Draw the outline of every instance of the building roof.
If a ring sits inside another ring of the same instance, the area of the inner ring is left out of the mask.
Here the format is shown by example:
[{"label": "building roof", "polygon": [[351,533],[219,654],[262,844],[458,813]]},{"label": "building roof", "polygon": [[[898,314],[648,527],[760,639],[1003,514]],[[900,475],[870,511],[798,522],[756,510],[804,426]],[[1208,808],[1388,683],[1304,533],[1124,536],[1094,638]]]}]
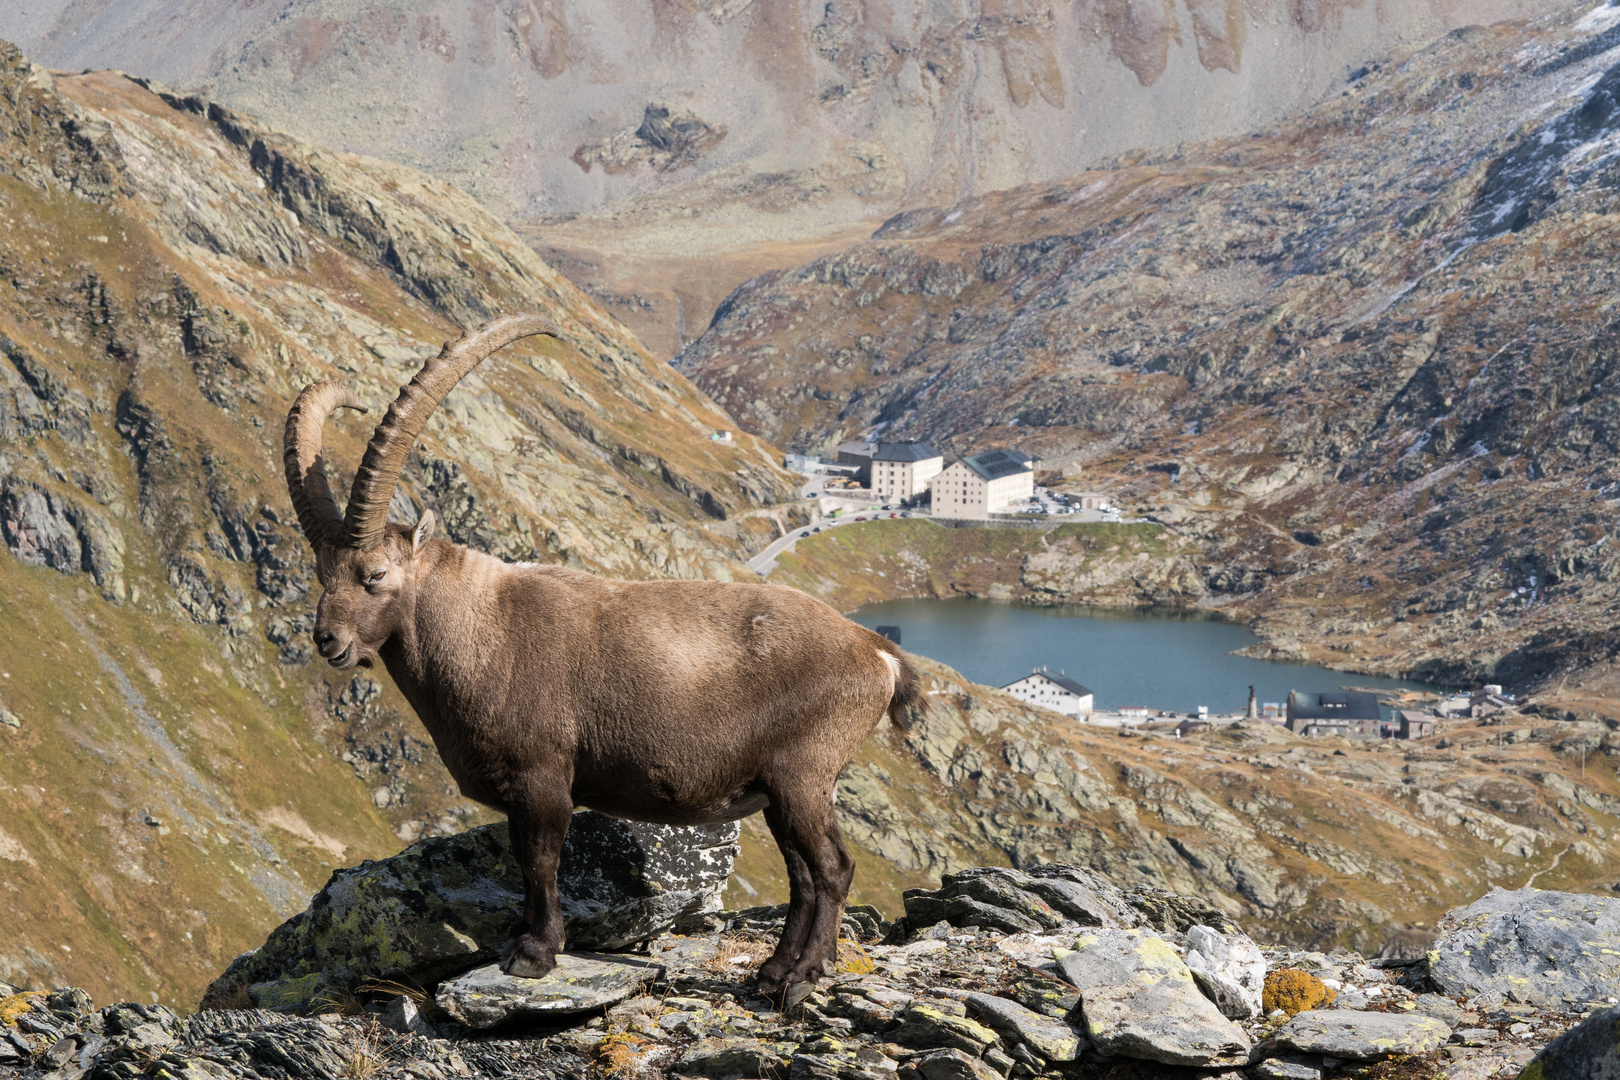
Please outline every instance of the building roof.
[{"label": "building roof", "polygon": [[873,459],[877,461],[910,462],[919,462],[943,456],[926,441],[901,443],[879,443]]},{"label": "building roof", "polygon": [[1340,691],[1317,694],[1290,692],[1287,710],[1290,719],[1338,721],[1381,720],[1382,716],[1376,694],[1360,691]]},{"label": "building roof", "polygon": [[840,444],[837,451],[840,456],[845,455],[870,458],[874,452],[875,448],[873,444],[865,440],[856,439]]},{"label": "building roof", "polygon": [[1076,681],[1061,674],[1056,676],[1044,671],[1038,671],[1029,676],[1024,676],[1006,685],[1004,689],[1032,677],[1039,676],[1081,697],[1091,696],[1093,691]]},{"label": "building roof", "polygon": [[1417,723],[1421,722],[1432,723],[1438,723],[1440,718],[1415,710],[1400,710],[1398,714],[1400,719],[1409,723]]},{"label": "building roof", "polygon": [[1008,451],[996,450],[968,456],[961,459],[964,465],[986,480],[992,480],[1022,472],[1032,471],[1029,465],[1030,458],[1018,451]]}]

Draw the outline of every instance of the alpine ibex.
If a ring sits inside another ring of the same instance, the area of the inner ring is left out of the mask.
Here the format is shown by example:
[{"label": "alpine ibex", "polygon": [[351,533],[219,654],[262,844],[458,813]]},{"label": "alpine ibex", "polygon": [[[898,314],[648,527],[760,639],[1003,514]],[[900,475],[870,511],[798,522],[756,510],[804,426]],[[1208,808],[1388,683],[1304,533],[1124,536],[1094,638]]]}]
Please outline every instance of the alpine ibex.
[{"label": "alpine ibex", "polygon": [[576,806],[647,822],[686,825],[725,822],[762,810],[786,862],[791,898],[780,942],[758,977],[767,994],[816,977],[833,963],[842,911],[854,870],[832,811],[838,775],[886,712],[898,726],[906,706],[922,702],[916,672],[896,646],[807,595],[786,587],[685,581],[623,582],[557,566],[512,563],[433,537],[435,515],[426,511],[412,528],[386,521],[387,508],[412,444],[443,397],[486,356],[519,337],[560,334],[547,318],[520,315],[501,318],[444,346],[402,390],[372,435],[341,516],[328,485],[321,456],[323,423],[335,408],[367,409],[348,385],[327,379],[304,388],[287,416],[284,448],[288,488],[323,584],[313,634],[320,655],[339,670],[381,661],[421,719],[465,796],[505,812],[526,888],[525,914],[502,953],[501,968],[511,975],[537,977],[551,970],[564,939],[556,876],[563,841]]}]

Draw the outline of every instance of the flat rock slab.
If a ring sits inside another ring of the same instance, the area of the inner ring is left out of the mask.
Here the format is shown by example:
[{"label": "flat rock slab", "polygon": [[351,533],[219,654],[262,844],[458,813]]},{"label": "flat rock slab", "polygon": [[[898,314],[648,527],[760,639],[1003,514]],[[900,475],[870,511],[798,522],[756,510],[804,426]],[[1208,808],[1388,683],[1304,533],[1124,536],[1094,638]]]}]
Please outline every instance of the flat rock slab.
[{"label": "flat rock slab", "polygon": [[1514,1001],[1545,1007],[1590,1003],[1606,1005],[1620,979],[1620,899],[1526,888],[1511,892],[1497,887],[1473,904],[1448,912],[1440,926],[1441,936],[1429,955],[1431,978],[1446,995],[1475,997],[1493,990]]},{"label": "flat rock slab", "polygon": [[1291,1048],[1304,1053],[1359,1060],[1373,1060],[1392,1054],[1421,1054],[1443,1047],[1451,1037],[1451,1028],[1443,1022],[1430,1016],[1341,1010],[1316,1010],[1301,1013],[1286,1023],[1273,1037],[1268,1045]]},{"label": "flat rock slab", "polygon": [[1057,962],[1062,975],[1080,991],[1082,1013],[1089,1038],[1100,1052],[1179,1065],[1204,1065],[1248,1051],[1252,1041],[1200,991],[1186,965],[1165,940],[1148,929],[1117,930],[1099,929],[1081,934],[1075,941],[1075,951],[1061,956]]},{"label": "flat rock slab", "polygon": [[565,1016],[605,1008],[624,1000],[655,980],[662,971],[658,964],[638,957],[581,953],[559,953],[555,970],[540,979],[522,978],[502,974],[497,964],[486,965],[442,984],[434,997],[440,1007],[456,1019],[475,1029],[485,1029],[516,1019]]}]

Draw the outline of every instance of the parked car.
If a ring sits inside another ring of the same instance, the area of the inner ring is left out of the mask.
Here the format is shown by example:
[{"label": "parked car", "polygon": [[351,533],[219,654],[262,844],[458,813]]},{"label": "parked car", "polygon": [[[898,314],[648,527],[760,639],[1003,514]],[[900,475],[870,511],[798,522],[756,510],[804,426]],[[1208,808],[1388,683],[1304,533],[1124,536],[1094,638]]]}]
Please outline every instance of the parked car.
[{"label": "parked car", "polygon": [[857,516],[854,520],[857,522],[862,522],[867,519],[863,516]]},{"label": "parked car", "polygon": [[882,510],[888,511],[893,509],[892,505],[887,504],[882,506]]},{"label": "parked car", "polygon": [[814,498],[819,496],[819,492],[810,492],[804,497],[809,498]]},{"label": "parked car", "polygon": [[911,512],[907,511],[902,511],[899,517],[908,518],[912,516]]},{"label": "parked car", "polygon": [[811,529],[810,532],[814,533],[818,533],[821,531],[821,527],[818,526]]},{"label": "parked car", "polygon": [[900,517],[900,515],[896,513],[890,513],[889,516],[891,519]]}]

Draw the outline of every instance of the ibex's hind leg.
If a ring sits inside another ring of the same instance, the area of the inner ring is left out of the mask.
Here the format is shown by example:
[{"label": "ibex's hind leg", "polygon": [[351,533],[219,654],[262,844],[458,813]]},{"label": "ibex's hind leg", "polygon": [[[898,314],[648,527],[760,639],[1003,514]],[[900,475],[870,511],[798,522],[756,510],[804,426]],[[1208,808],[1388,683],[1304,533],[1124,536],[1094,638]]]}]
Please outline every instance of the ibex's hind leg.
[{"label": "ibex's hind leg", "polygon": [[[815,978],[832,968],[836,960],[837,935],[855,864],[843,844],[833,813],[831,785],[824,790],[797,790],[792,796],[774,792],[767,819],[786,859],[790,878],[790,907],[780,943],[773,957],[760,969],[760,985],[767,993]],[[806,887],[800,887],[800,877],[806,879]]]},{"label": "ibex's hind leg", "polygon": [[759,972],[759,988],[766,994],[774,993],[783,986],[783,978],[801,956],[812,927],[816,894],[815,882],[807,862],[792,840],[791,830],[787,827],[782,806],[774,799],[763,813],[785,861],[790,890],[789,905],[778,945],[771,958],[762,965]]},{"label": "ibex's hind leg", "polygon": [[563,922],[557,883],[558,866],[573,807],[568,785],[536,783],[509,794],[508,814],[514,854],[524,877],[526,899],[523,923],[513,929],[513,937],[502,950],[501,970],[512,976],[538,978],[554,969],[556,952],[563,947]]}]

